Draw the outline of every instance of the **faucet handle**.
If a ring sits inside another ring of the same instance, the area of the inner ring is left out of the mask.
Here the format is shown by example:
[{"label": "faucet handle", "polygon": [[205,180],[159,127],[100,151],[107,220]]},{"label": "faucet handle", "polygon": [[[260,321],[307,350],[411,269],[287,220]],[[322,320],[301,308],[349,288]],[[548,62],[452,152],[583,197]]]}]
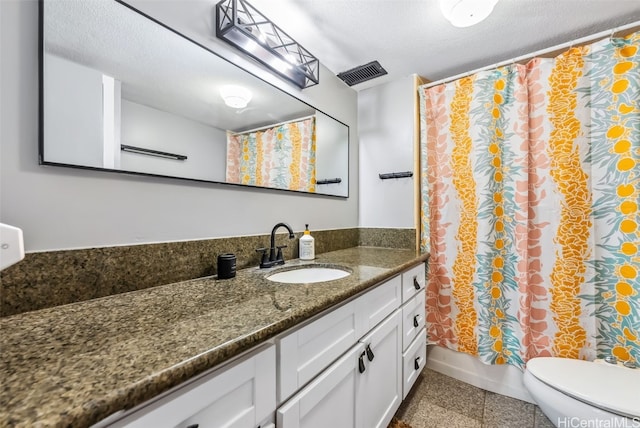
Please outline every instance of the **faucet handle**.
[{"label": "faucet handle", "polygon": [[261,260],[261,264],[265,264],[264,263],[269,261],[269,257],[267,251],[269,249],[265,248],[259,248],[254,251],[261,253],[262,255]]},{"label": "faucet handle", "polygon": [[284,256],[283,258],[282,248],[286,248],[287,246],[288,245],[283,245],[281,246],[277,246],[277,253],[276,260],[284,262]]}]

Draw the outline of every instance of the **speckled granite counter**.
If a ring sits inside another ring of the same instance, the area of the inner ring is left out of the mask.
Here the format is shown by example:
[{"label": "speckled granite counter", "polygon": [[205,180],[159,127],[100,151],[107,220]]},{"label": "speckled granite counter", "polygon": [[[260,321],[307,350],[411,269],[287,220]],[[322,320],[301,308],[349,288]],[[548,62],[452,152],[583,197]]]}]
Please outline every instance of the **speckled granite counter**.
[{"label": "speckled granite counter", "polygon": [[7,317],[0,320],[0,381],[2,385],[0,400],[0,426],[89,426],[117,411],[135,406],[242,352],[316,314],[426,259],[427,255],[410,250],[366,247],[356,247],[322,254],[314,262],[288,261],[286,265],[268,271],[309,263],[339,264],[352,270],[352,274],[344,279],[308,285],[274,283],[265,279],[266,271],[255,268],[241,270],[232,280],[216,280],[213,276]]}]

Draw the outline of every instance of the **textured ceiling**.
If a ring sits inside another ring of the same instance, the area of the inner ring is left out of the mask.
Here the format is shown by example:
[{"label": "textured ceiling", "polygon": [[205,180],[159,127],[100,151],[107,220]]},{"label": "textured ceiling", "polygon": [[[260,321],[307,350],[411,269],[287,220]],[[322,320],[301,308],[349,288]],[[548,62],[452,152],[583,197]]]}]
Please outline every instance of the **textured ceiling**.
[{"label": "textured ceiling", "polygon": [[353,87],[358,90],[415,73],[433,81],[520,56],[599,32],[640,21],[640,0],[500,0],[492,13],[485,21],[469,28],[456,28],[443,18],[436,0],[249,0],[249,2],[317,57],[323,65],[335,74],[377,59],[390,74]]}]

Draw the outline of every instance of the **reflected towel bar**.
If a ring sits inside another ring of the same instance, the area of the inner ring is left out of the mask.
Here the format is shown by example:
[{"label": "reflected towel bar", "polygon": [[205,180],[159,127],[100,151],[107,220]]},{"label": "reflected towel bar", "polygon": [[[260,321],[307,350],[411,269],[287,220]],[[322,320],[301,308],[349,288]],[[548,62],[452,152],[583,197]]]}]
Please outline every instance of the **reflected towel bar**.
[{"label": "reflected towel bar", "polygon": [[316,181],[316,185],[333,184],[341,183],[343,179],[339,178],[334,178],[332,179],[326,179],[318,180]]},{"label": "reflected towel bar", "polygon": [[385,180],[383,179],[402,178],[408,178],[413,176],[413,172],[408,171],[406,172],[399,172],[379,174],[379,178]]},{"label": "reflected towel bar", "polygon": [[152,156],[160,157],[169,159],[180,160],[182,161],[187,159],[187,156],[183,155],[165,152],[133,146],[127,145],[121,145],[121,151],[142,154]]}]

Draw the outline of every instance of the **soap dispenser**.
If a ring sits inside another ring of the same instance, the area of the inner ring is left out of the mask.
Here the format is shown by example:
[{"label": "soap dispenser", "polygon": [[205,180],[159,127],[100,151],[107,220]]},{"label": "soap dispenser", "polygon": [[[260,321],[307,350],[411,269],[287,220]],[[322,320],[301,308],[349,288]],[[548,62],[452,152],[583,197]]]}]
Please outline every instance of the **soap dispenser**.
[{"label": "soap dispenser", "polygon": [[315,257],[315,249],[314,238],[312,237],[308,228],[308,224],[305,224],[305,230],[303,236],[299,240],[299,258],[302,260],[313,260]]}]

